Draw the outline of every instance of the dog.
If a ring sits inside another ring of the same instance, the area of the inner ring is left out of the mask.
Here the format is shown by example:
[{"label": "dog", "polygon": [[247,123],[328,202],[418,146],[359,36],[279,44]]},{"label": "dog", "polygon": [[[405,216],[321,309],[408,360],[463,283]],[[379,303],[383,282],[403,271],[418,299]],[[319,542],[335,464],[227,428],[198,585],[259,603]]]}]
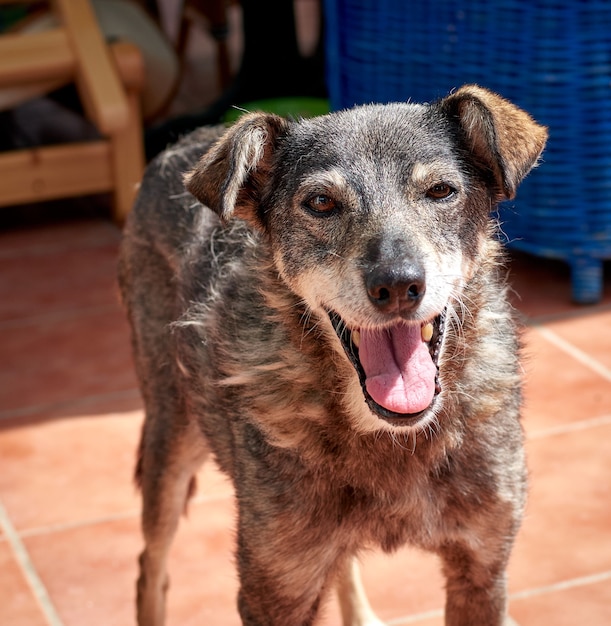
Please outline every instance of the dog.
[{"label": "dog", "polygon": [[161,626],[165,620],[166,560],[182,512],[194,488],[194,474],[210,454],[232,481],[237,501],[238,611],[246,626],[303,626],[314,624],[331,587],[337,586],[345,626],[380,625],[364,594],[357,567],[359,552],[373,546],[389,553],[408,543],[438,554],[446,580],[445,624],[453,626],[493,626],[507,623],[506,566],[525,506],[527,479],[522,427],[519,324],[507,298],[506,263],[493,212],[500,201],[513,198],[520,182],[539,160],[548,132],[521,109],[485,88],[468,84],[434,103],[369,104],[310,119],[292,120],[261,112],[246,114],[229,128],[204,127],[185,137],[149,164],[121,243],[118,281],[131,325],[135,364],[146,410],[135,475],[143,493],[142,524],[144,543],[137,586],[137,617],[139,626]]}]

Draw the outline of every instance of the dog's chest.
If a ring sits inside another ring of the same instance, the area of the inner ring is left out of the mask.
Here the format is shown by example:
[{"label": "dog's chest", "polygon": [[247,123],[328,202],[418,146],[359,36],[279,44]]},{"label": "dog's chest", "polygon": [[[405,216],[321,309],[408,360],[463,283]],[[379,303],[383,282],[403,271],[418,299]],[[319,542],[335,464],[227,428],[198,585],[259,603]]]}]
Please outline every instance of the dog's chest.
[{"label": "dog's chest", "polygon": [[407,542],[425,548],[436,545],[440,536],[445,534],[443,512],[447,508],[442,494],[435,492],[426,480],[395,474],[394,484],[389,486],[390,477],[372,474],[366,475],[359,473],[353,481],[359,485],[344,485],[339,488],[336,484],[312,485],[317,495],[303,493],[303,514],[307,517],[306,509],[310,510],[312,502],[319,502],[319,507],[326,511],[327,523],[331,529],[337,523],[340,531],[346,537],[351,536],[357,545],[376,545],[389,553]]},{"label": "dog's chest", "polygon": [[308,452],[312,455],[306,462],[306,469],[298,460],[286,476],[296,475],[289,491],[294,494],[298,514],[307,520],[313,510],[317,512],[317,520],[330,529],[336,527],[346,536],[352,536],[357,544],[374,544],[389,552],[407,542],[426,548],[437,545],[440,537],[447,534],[450,529],[460,523],[454,514],[452,500],[457,488],[452,477],[445,477],[441,485],[433,465],[432,454],[423,450],[421,455],[378,441],[368,445],[354,445],[338,436],[337,445],[327,446],[322,442],[311,442]]}]

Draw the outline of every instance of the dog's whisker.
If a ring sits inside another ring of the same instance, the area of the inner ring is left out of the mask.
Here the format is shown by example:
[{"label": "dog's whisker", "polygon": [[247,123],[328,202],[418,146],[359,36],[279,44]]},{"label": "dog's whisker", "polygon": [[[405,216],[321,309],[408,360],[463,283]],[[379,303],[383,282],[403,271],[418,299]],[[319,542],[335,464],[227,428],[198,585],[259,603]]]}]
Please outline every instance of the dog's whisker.
[{"label": "dog's whisker", "polygon": [[472,401],[476,401],[477,397],[473,395],[468,393],[462,389],[459,388],[455,390],[456,394],[468,399],[468,400]]},{"label": "dog's whisker", "polygon": [[[388,434],[392,442],[393,446],[395,446],[410,453],[411,455],[415,455],[417,440],[416,432],[410,430],[405,433],[398,431],[389,431]],[[410,446],[410,441],[413,437],[413,444],[414,445]],[[403,437],[404,441],[401,440]]]},{"label": "dog's whisker", "polygon": [[416,451],[417,441],[417,432],[414,430],[409,433],[408,434],[408,438],[410,435],[413,440],[413,445],[411,451],[412,455],[414,455]]}]

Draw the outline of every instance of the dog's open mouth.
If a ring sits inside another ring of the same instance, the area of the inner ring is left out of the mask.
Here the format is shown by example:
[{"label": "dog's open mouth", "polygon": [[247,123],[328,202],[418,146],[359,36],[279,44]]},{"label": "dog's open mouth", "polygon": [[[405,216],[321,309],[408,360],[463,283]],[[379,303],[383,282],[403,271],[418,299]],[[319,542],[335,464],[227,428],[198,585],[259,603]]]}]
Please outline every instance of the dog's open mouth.
[{"label": "dog's open mouth", "polygon": [[374,330],[349,328],[338,314],[330,312],[329,317],[349,359],[357,371],[366,401],[371,410],[383,419],[408,425],[419,420],[422,414],[431,407],[440,391],[438,360],[443,337],[445,314],[441,314],[431,321],[421,325],[401,322],[393,326]]}]

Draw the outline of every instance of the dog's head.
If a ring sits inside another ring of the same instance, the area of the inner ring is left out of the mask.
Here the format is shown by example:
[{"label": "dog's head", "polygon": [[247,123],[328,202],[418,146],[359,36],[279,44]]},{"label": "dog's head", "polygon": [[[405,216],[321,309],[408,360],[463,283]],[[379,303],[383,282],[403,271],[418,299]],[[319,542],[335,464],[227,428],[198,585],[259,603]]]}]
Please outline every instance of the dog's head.
[{"label": "dog's head", "polygon": [[408,104],[370,105],[295,123],[263,112],[247,115],[234,125],[186,177],[187,190],[226,220],[238,216],[260,230],[270,243],[278,273],[297,296],[332,327],[354,367],[371,412],[394,425],[421,426],[435,404],[440,390],[439,355],[443,343],[445,311],[478,269],[478,260],[491,238],[490,211],[500,200],[513,198],[520,181],[537,162],[548,133],[524,112],[500,97],[478,86],[466,86],[444,99],[429,105]]}]

